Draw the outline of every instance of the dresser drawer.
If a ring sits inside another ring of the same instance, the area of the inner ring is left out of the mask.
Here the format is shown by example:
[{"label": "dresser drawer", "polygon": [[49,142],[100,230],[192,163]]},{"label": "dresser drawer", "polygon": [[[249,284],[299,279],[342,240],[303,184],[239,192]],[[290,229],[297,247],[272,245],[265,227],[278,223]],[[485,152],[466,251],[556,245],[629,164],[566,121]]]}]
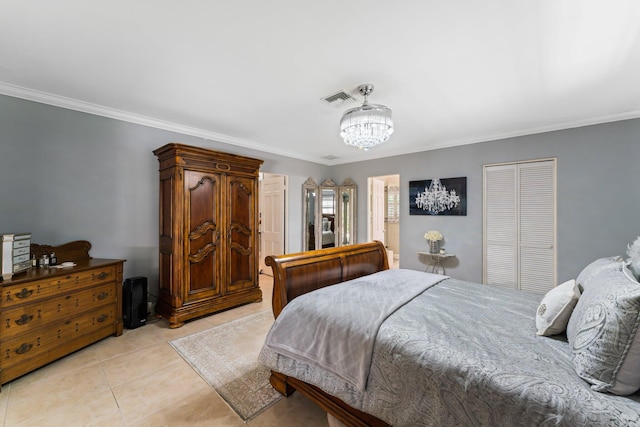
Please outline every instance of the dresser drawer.
[{"label": "dresser drawer", "polygon": [[14,250],[18,248],[28,248],[30,247],[31,239],[20,239],[22,240],[17,240],[13,242],[13,246]]},{"label": "dresser drawer", "polygon": [[[30,248],[27,246],[16,248],[14,244],[13,255],[14,259],[14,261],[16,257],[26,255],[26,259],[30,259],[29,254],[30,256]],[[22,259],[18,260],[21,261]]]},{"label": "dresser drawer", "polygon": [[20,285],[7,286],[3,288],[2,305],[3,310],[15,306],[39,300],[46,297],[64,292],[76,290],[86,286],[95,285],[102,283],[114,282],[116,279],[116,266],[107,266],[102,268],[88,271],[74,272],[48,279],[38,280]]},{"label": "dresser drawer", "polygon": [[97,286],[97,287],[83,290],[70,294],[56,296],[36,304],[25,304],[4,310],[0,315],[0,338],[5,341],[18,335],[32,331],[43,326],[78,314],[85,311],[89,311],[106,304],[113,305],[116,301],[116,285],[112,283]]},{"label": "dresser drawer", "polygon": [[65,344],[78,339],[85,335],[89,335],[100,329],[111,326],[111,334],[116,332],[116,311],[114,306],[105,306],[66,321],[57,323],[13,338],[0,343],[0,356],[3,370],[8,369],[17,364],[25,362],[31,358],[39,356],[54,349],[64,348]]}]

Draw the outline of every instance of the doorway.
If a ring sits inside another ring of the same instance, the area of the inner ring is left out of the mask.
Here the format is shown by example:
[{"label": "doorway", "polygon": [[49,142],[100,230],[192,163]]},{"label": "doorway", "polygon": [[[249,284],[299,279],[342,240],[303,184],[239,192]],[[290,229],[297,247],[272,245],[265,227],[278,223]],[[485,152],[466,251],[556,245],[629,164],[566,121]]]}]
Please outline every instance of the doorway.
[{"label": "doorway", "polygon": [[371,177],[368,178],[368,196],[367,201],[368,223],[368,232],[367,237],[369,241],[377,240],[382,241],[387,249],[390,267],[399,266],[400,232],[400,223],[399,210],[400,206],[399,187],[400,178],[399,174]]},{"label": "doorway", "polygon": [[271,268],[266,266],[265,261],[265,257],[269,255],[280,255],[286,253],[287,207],[287,193],[288,177],[284,175],[268,173],[260,173],[260,180],[259,207],[259,256],[260,260],[259,265],[259,273],[264,274],[271,275]]}]

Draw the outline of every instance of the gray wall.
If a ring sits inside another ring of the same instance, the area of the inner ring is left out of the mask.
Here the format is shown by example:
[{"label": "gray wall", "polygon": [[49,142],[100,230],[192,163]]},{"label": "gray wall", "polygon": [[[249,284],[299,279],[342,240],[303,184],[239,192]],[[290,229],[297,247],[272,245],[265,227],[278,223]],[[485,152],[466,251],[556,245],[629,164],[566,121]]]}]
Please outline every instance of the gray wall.
[{"label": "gray wall", "polygon": [[[457,259],[446,272],[457,278],[478,282],[482,281],[482,166],[487,164],[545,158],[557,158],[557,204],[558,282],[574,278],[585,265],[598,257],[614,255],[625,256],[626,248],[640,233],[640,174],[638,163],[640,156],[640,119],[636,119],[573,129],[418,153],[333,167],[332,174],[337,183],[350,176],[359,187],[358,218],[358,241],[366,241],[366,193],[367,177],[400,173],[401,200],[400,239],[400,264],[402,268],[421,269],[425,267],[415,252],[428,249],[422,234],[429,229],[438,229],[443,233],[447,250],[457,255]],[[411,216],[408,211],[408,181],[467,176],[468,212],[466,217],[440,216]]]},{"label": "gray wall", "polygon": [[302,185],[309,175],[317,179],[330,175],[326,166],[120,121],[0,95],[0,233],[31,231],[33,242],[56,245],[80,239],[92,242],[91,256],[98,258],[113,258],[126,259],[124,277],[145,276],[149,278],[150,293],[157,296],[158,254],[158,161],[151,151],[170,142],[178,142],[263,159],[262,171],[287,175],[289,179],[289,231],[286,244],[289,252],[301,250],[302,207]]},{"label": "gray wall", "polygon": [[[287,232],[288,253],[302,248],[302,184],[310,175],[317,183],[331,177],[337,184],[350,177],[358,184],[358,241],[366,241],[367,177],[400,173],[401,199],[400,251],[402,268],[424,269],[415,252],[426,249],[423,233],[434,227],[444,233],[446,249],[457,254],[457,262],[446,271],[456,278],[480,282],[482,273],[482,164],[552,157],[558,158],[558,279],[562,281],[575,276],[586,263],[598,257],[625,253],[626,245],[640,235],[640,222],[637,218],[640,205],[638,162],[640,158],[640,120],[632,120],[375,160],[330,167],[189,136],[0,95],[0,232],[31,231],[36,243],[60,244],[71,240],[84,239],[93,242],[93,257],[126,259],[125,276],[149,276],[151,293],[157,292],[158,218],[157,160],[151,151],[169,142],[179,142],[264,159],[262,171],[287,175],[289,179],[289,226]],[[464,217],[440,217],[410,216],[408,212],[408,182],[413,180],[467,176],[468,214]]]}]

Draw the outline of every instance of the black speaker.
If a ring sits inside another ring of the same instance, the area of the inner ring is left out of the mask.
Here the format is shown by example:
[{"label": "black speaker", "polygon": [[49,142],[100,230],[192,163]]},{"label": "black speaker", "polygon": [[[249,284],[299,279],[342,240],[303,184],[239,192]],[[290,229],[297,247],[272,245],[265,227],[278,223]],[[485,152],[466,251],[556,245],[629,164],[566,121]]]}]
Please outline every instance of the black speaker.
[{"label": "black speaker", "polygon": [[133,329],[145,325],[147,318],[147,278],[140,276],[125,279],[123,286],[123,323],[126,328]]}]

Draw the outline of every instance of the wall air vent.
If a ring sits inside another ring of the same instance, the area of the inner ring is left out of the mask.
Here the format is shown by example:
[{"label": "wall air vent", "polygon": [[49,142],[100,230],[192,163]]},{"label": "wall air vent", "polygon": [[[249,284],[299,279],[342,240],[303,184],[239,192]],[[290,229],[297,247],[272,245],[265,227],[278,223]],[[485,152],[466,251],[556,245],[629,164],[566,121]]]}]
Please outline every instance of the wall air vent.
[{"label": "wall air vent", "polygon": [[357,100],[354,97],[343,91],[338,92],[321,99],[331,105],[337,106],[341,106],[347,103],[352,102]]}]

